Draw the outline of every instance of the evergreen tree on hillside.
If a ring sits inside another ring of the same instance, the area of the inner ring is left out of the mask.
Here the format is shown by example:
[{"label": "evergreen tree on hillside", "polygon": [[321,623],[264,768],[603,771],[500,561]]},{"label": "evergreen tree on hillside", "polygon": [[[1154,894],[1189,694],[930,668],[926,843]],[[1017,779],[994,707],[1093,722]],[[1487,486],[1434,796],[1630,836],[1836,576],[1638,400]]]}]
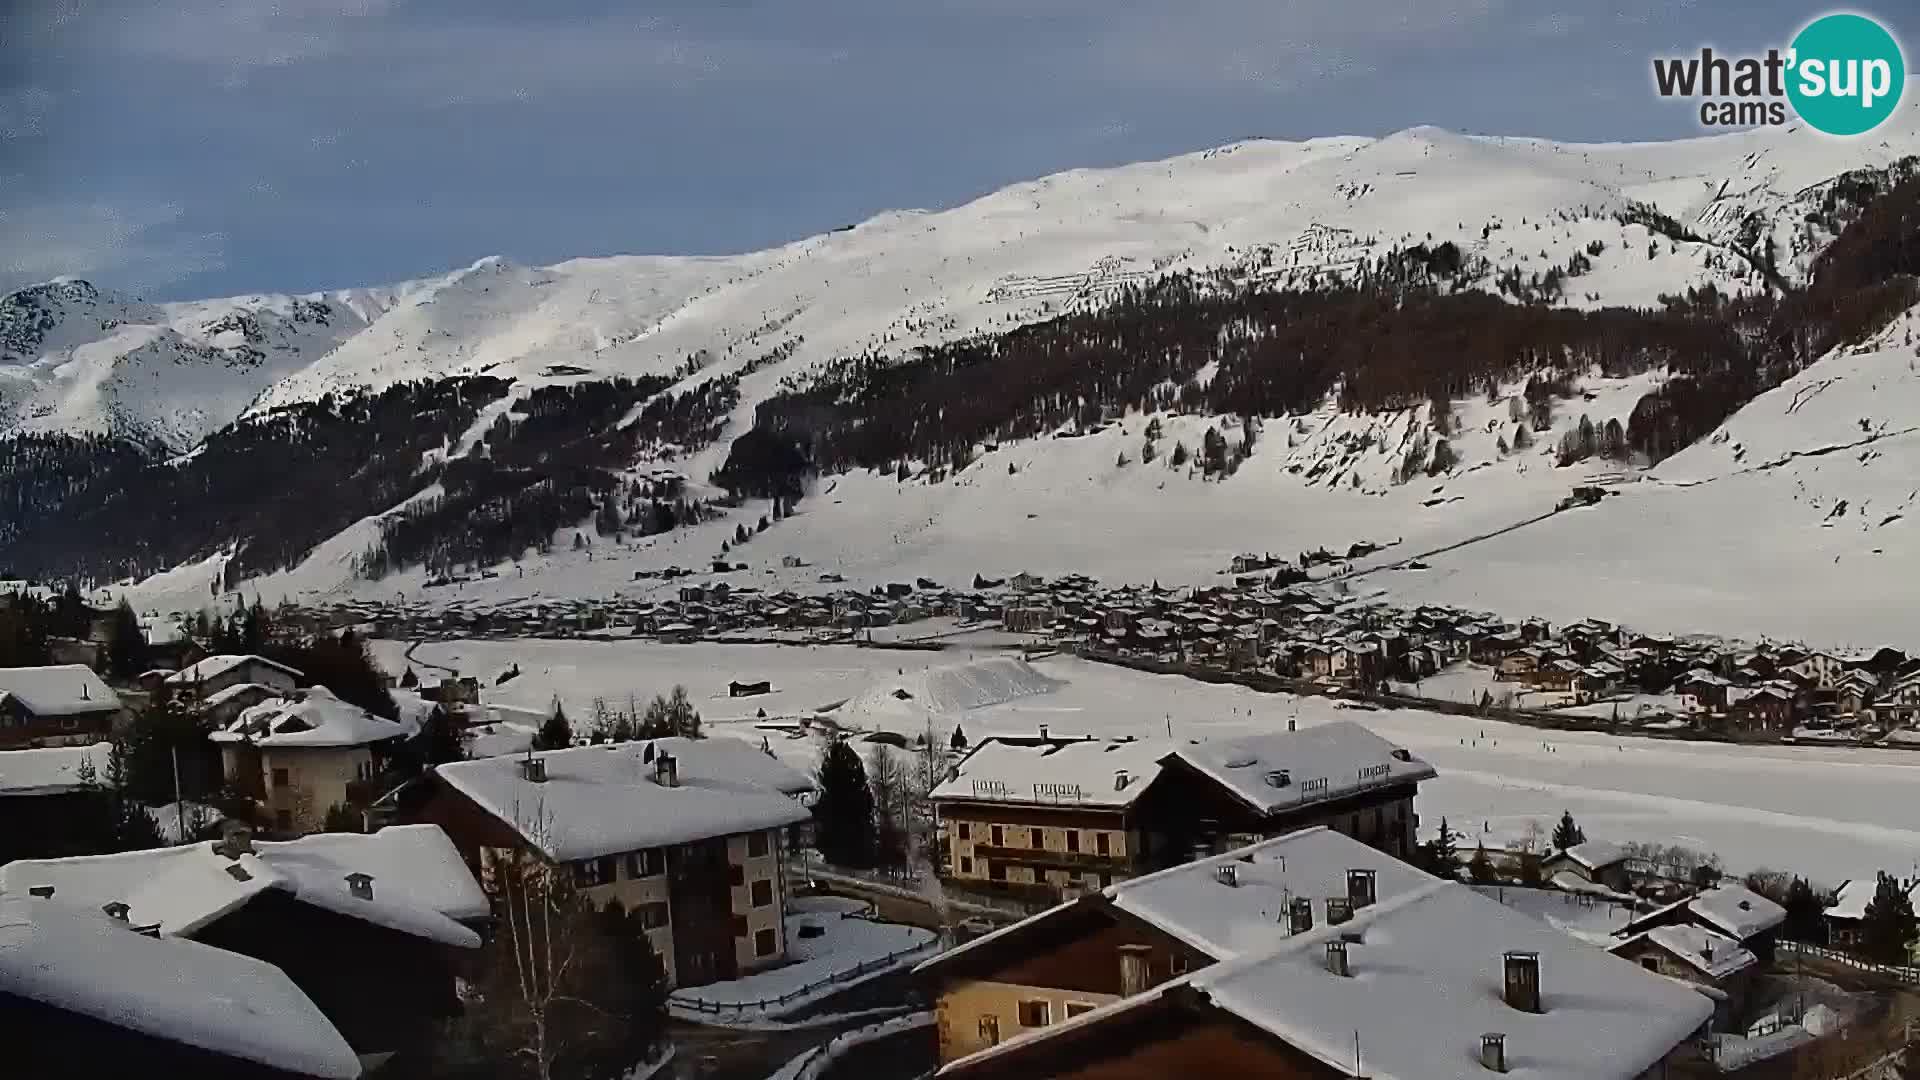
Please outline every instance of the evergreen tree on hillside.
[{"label": "evergreen tree on hillside", "polygon": [[467,752],[459,733],[445,709],[436,705],[430,713],[416,741],[420,758],[424,765],[433,766],[466,759]]},{"label": "evergreen tree on hillside", "polygon": [[148,647],[146,636],[135,613],[126,600],[122,599],[114,611],[109,649],[110,669],[120,680],[131,681],[147,669]]},{"label": "evergreen tree on hillside", "polygon": [[556,695],[551,704],[551,713],[539,730],[536,737],[537,749],[548,750],[563,749],[572,746],[573,740],[572,732],[562,704]]},{"label": "evergreen tree on hillside", "polygon": [[968,740],[960,726],[956,725],[949,743],[950,749],[957,753],[966,751],[968,747]]},{"label": "evergreen tree on hillside", "polygon": [[410,690],[418,688],[419,680],[413,669],[408,665],[399,683],[401,688]]},{"label": "evergreen tree on hillside", "polygon": [[1911,898],[1899,879],[1882,871],[1878,876],[1874,896],[1865,909],[1862,928],[1863,936],[1862,951],[1869,960],[1890,965],[1905,965],[1911,962],[1911,949],[1920,932]]},{"label": "evergreen tree on hillside", "polygon": [[865,769],[857,753],[843,739],[835,737],[825,747],[817,775],[821,795],[814,808],[816,845],[829,863],[852,867],[868,867],[874,864],[876,823],[874,800]]},{"label": "evergreen tree on hillside", "polygon": [[1431,874],[1448,879],[1456,879],[1458,874],[1457,843],[1460,835],[1451,830],[1448,820],[1443,816],[1435,839],[1417,845],[1415,863],[1422,869]]},{"label": "evergreen tree on hillside", "polygon": [[1552,835],[1552,843],[1554,851],[1563,851],[1586,842],[1586,837],[1569,811],[1564,812]]},{"label": "evergreen tree on hillside", "polygon": [[1474,882],[1480,884],[1487,884],[1496,881],[1496,874],[1483,842],[1476,846],[1476,851],[1468,866],[1470,878]]}]

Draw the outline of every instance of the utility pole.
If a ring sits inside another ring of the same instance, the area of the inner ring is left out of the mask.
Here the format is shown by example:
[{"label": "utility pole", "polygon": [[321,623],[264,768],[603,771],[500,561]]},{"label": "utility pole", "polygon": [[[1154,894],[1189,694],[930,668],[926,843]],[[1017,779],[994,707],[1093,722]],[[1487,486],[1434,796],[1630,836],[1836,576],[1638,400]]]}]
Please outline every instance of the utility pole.
[{"label": "utility pole", "polygon": [[178,744],[170,746],[170,753],[178,828],[179,843],[186,843],[188,839],[186,828],[184,801],[182,797],[178,757]]}]

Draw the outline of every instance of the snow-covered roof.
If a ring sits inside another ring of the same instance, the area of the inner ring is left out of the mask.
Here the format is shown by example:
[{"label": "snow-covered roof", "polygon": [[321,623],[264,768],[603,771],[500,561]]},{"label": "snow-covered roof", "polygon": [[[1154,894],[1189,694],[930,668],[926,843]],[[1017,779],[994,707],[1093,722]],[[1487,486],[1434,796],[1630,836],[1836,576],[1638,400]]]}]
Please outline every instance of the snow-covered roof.
[{"label": "snow-covered roof", "polygon": [[[255,843],[255,853],[232,860],[214,852],[212,842],[122,853],[41,860],[18,860],[0,867],[0,895],[26,894],[35,887],[52,886],[55,901],[94,909],[111,902],[128,903],[133,925],[160,925],[162,934],[188,936],[268,889],[282,890],[309,904],[451,945],[472,946],[479,940],[456,921],[488,916],[491,907],[461,856],[437,825],[392,826],[372,834],[319,834],[290,841]],[[346,878],[356,872],[373,878],[373,900],[352,897]],[[228,871],[237,866],[247,875],[244,881]]]},{"label": "snow-covered roof", "polygon": [[0,992],[184,1045],[302,1075],[337,1080],[351,1080],[362,1073],[357,1054],[318,1008],[278,967],[250,957],[186,940],[148,938],[101,914],[34,898],[0,898]]},{"label": "snow-covered roof", "polygon": [[1290,732],[1280,732],[1181,745],[1171,755],[1216,781],[1260,812],[1268,814],[1386,784],[1429,779],[1437,775],[1433,767],[1353,721],[1341,721]]},{"label": "snow-covered roof", "polygon": [[726,737],[694,739],[678,737],[651,739],[656,754],[669,753],[677,759],[679,775],[683,782],[689,777],[706,777],[740,781],[789,795],[812,793],[818,787],[811,776],[786,764],[748,740]]},{"label": "snow-covered roof", "polygon": [[84,665],[71,664],[33,667],[0,668],[0,692],[20,703],[28,712],[37,716],[68,716],[121,709],[121,701],[96,673]]},{"label": "snow-covered roof", "polygon": [[1744,941],[1780,925],[1786,918],[1785,908],[1773,901],[1738,884],[1725,884],[1701,893],[1688,901],[1689,911],[1736,939]]},{"label": "snow-covered roof", "polygon": [[[807,820],[808,810],[787,795],[738,777],[700,773],[702,760],[695,758],[692,771],[679,770],[677,787],[657,780],[655,764],[643,760],[646,743],[637,742],[538,752],[547,779],[539,783],[525,778],[522,757],[500,757],[441,764],[434,775],[506,824],[553,860],[574,860],[781,827]],[[704,760],[708,763],[724,760],[716,754]]]},{"label": "snow-covered roof", "polygon": [[215,678],[245,664],[254,663],[276,669],[297,679],[303,677],[303,673],[287,665],[253,654],[223,654],[207,657],[167,678],[166,685],[185,686]]},{"label": "snow-covered roof", "polygon": [[1634,936],[1613,947],[1613,951],[1620,951],[1643,940],[1651,941],[1709,978],[1722,979],[1756,964],[1757,958],[1733,939],[1705,928],[1689,924],[1673,924],[1655,928]]},{"label": "snow-covered roof", "polygon": [[[1877,892],[1878,880],[1877,876],[1853,879],[1844,883],[1837,892],[1835,903],[1826,909],[1825,914],[1830,917],[1858,920],[1865,918],[1867,908]],[[1920,882],[1907,890],[1909,896],[1920,904]]]},{"label": "snow-covered roof", "polygon": [[277,699],[248,708],[228,726],[209,735],[214,742],[248,742],[264,748],[328,748],[366,745],[417,733],[417,726],[388,720],[342,700],[325,687],[316,686],[301,692],[300,700]]},{"label": "snow-covered roof", "polygon": [[1513,909],[1535,917],[1576,939],[1591,945],[1610,946],[1618,940],[1615,935],[1635,920],[1635,909],[1632,904],[1601,897],[1577,895],[1560,889],[1517,887],[1498,885],[1475,885],[1475,890]]},{"label": "snow-covered roof", "polygon": [[279,695],[279,691],[265,685],[256,683],[240,683],[225,688],[206,698],[203,703],[207,708],[216,708],[240,697],[251,694]]},{"label": "snow-covered roof", "polygon": [[1170,740],[1091,740],[1021,743],[990,737],[981,740],[957,767],[953,776],[935,788],[930,796],[937,800],[1038,803],[1120,808],[1131,805],[1161,772],[1158,762],[1175,748]]},{"label": "snow-covered roof", "polygon": [[[1315,926],[1327,921],[1326,900],[1349,896],[1348,872],[1357,870],[1373,872],[1376,901],[1383,901],[1423,887],[1436,879],[1363,843],[1323,827],[1314,827],[1227,853],[1114,884],[1102,892],[1113,905],[1219,960],[1268,948],[1288,933],[1286,915],[1293,901],[1304,898],[1312,904]],[[1234,884],[1228,886],[1219,879],[1220,867],[1232,867]]]},{"label": "snow-covered roof", "polygon": [[[942,1072],[960,1072],[975,1063],[1140,1009],[1168,993],[1191,987],[1206,1000],[1341,1072],[1353,1069],[1356,1045],[1367,1076],[1380,1080],[1479,1080],[1487,1074],[1479,1059],[1481,1032],[1503,1033],[1511,1074],[1545,1080],[1629,1080],[1659,1061],[1708,1022],[1714,1007],[1703,994],[1602,950],[1594,949],[1456,883],[1433,879],[1418,888],[1363,909],[1348,922],[1282,938],[1270,949],[1245,954],[951,1063]],[[1538,957],[1542,1012],[1528,1012],[1508,1006],[1503,997],[1505,953],[1530,952]],[[1334,975],[1325,964],[1327,942],[1344,940],[1349,974]]]},{"label": "snow-covered roof", "polygon": [[1603,841],[1586,841],[1557,853],[1556,857],[1563,856],[1578,865],[1591,871],[1607,867],[1623,861],[1628,857],[1624,848],[1616,844]]},{"label": "snow-covered roof", "polygon": [[96,784],[106,782],[112,747],[110,743],[102,742],[86,746],[72,746],[0,751],[0,797],[59,794],[79,790],[84,786],[82,763],[90,763]]}]

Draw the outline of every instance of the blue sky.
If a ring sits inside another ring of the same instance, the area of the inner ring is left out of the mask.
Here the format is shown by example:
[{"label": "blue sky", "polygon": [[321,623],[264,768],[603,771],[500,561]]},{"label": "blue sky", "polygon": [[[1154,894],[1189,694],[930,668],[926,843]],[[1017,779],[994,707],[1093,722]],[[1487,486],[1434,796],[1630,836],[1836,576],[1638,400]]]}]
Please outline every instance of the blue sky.
[{"label": "blue sky", "polygon": [[[156,299],[342,287],[426,276],[494,253],[530,263],[604,253],[718,253],[763,247],[859,220],[886,208],[943,206],[1046,172],[1159,157],[1248,137],[1382,134],[1425,122],[1458,130],[1590,140],[1665,138],[1697,133],[1693,112],[1650,93],[1649,58],[1710,45],[1732,50],[1779,44],[1821,8],[1772,0],[642,0],[596,3],[559,0],[18,0],[0,6],[0,287],[71,273]],[[1874,10],[1908,42],[1920,41],[1920,17],[1889,0]]]}]

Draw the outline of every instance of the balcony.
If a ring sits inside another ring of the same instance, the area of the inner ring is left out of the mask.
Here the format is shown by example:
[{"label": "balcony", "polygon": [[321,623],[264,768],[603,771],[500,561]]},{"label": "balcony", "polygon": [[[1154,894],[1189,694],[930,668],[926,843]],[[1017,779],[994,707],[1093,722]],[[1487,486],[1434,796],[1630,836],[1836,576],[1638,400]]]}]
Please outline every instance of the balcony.
[{"label": "balcony", "polygon": [[1010,847],[976,844],[973,850],[975,860],[983,859],[995,863],[1011,863],[1036,867],[1072,870],[1094,870],[1098,871],[1123,870],[1131,865],[1129,860],[1123,856]]}]

